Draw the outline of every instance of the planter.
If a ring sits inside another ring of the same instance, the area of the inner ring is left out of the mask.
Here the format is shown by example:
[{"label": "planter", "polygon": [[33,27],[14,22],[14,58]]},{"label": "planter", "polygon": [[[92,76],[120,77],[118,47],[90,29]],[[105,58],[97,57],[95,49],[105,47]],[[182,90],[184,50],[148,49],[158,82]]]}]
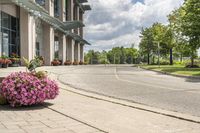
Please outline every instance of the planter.
[{"label": "planter", "polygon": [[61,60],[59,60],[60,64],[58,65],[62,65],[63,63],[63,61]]},{"label": "planter", "polygon": [[[7,102],[5,98],[0,94],[0,105],[4,105],[8,103]],[[0,84],[4,78],[2,77],[0,77]],[[0,63],[0,65],[1,65],[1,64]]]},{"label": "planter", "polygon": [[8,68],[8,64],[2,64],[2,68]]},{"label": "planter", "polygon": [[71,65],[73,63],[69,62],[65,62],[64,65]]},{"label": "planter", "polygon": [[4,105],[7,104],[7,100],[0,94],[0,105]]},{"label": "planter", "polygon": [[54,66],[59,66],[59,64],[51,64]]},{"label": "planter", "polygon": [[8,65],[11,67],[19,67],[19,64],[15,63],[13,64]]},{"label": "planter", "polygon": [[[5,103],[7,101],[12,107],[25,106],[29,106],[43,103],[46,100],[50,100],[56,98],[59,92],[59,88],[55,81],[54,81],[50,79],[44,75],[38,72],[39,73],[25,72],[15,72],[17,73],[13,73],[6,77],[4,79],[1,84],[1,95],[0,99],[2,103]],[[14,88],[14,92],[13,90]]]}]

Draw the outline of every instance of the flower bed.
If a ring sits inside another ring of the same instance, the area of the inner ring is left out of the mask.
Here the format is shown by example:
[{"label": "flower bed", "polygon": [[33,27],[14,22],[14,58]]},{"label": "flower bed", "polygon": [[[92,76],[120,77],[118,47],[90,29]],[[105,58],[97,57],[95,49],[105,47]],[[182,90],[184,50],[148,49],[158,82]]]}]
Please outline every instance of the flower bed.
[{"label": "flower bed", "polygon": [[32,73],[24,72],[19,72],[17,73],[13,73],[11,74],[2,81],[0,92],[10,105],[14,107],[16,106],[31,105],[42,103],[46,100],[53,99],[58,95],[59,90],[58,86],[55,82],[46,77],[48,76],[41,77],[37,77],[36,74]]}]

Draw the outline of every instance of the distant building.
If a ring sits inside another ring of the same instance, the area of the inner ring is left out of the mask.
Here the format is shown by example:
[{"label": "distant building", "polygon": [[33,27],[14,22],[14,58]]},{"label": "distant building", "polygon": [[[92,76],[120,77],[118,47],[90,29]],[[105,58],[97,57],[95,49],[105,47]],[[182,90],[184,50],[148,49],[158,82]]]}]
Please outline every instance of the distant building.
[{"label": "distant building", "polygon": [[45,65],[51,65],[51,61],[56,57],[64,62],[67,60],[74,61],[84,61],[84,57],[83,50],[85,44],[90,44],[85,40],[83,38],[83,15],[86,10],[91,10],[90,6],[85,4],[88,0],[0,0],[0,56],[3,55],[9,56],[13,53],[15,53],[30,60],[37,56],[42,56],[45,61]]}]

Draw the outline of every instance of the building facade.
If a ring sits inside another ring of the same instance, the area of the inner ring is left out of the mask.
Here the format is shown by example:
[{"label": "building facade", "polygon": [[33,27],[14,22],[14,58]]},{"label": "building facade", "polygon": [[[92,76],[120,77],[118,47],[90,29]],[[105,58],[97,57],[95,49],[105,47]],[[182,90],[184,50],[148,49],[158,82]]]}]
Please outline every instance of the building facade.
[{"label": "building facade", "polygon": [[36,56],[43,56],[45,65],[51,65],[51,60],[57,59],[62,60],[63,63],[68,60],[72,62],[77,61],[77,62],[84,61],[84,45],[90,44],[87,41],[83,39],[83,16],[84,12],[91,9],[89,5],[87,5],[87,0],[0,0],[0,55],[11,56],[12,53],[16,53],[22,58],[26,58],[29,60],[33,59]]}]

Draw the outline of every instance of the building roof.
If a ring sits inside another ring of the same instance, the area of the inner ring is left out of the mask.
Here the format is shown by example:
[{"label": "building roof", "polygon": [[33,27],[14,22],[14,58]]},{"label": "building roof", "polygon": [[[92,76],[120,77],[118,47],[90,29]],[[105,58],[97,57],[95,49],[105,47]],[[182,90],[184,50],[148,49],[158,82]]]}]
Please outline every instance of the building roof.
[{"label": "building roof", "polygon": [[83,9],[86,11],[87,10],[91,10],[91,6],[89,5],[82,5]]},{"label": "building roof", "polygon": [[87,0],[76,0],[76,4],[80,7],[80,9],[84,12],[88,10],[92,10],[91,9],[90,5],[83,5],[83,3],[87,3],[89,1]]},{"label": "building roof", "polygon": [[85,44],[91,45],[91,44],[78,35],[74,33],[70,32],[66,32],[68,33],[66,35],[71,37],[76,41],[80,43]]},{"label": "building roof", "polygon": [[78,0],[79,3],[84,3],[88,2],[88,0]]}]

